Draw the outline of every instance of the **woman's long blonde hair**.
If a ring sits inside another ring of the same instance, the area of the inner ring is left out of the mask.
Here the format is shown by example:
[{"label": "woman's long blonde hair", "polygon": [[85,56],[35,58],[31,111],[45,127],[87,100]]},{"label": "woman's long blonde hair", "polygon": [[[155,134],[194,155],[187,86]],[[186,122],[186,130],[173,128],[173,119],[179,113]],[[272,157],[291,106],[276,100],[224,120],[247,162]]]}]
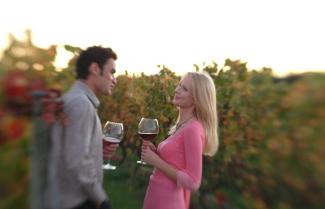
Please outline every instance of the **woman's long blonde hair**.
[{"label": "woman's long blonde hair", "polygon": [[[204,148],[204,155],[212,156],[216,154],[219,145],[218,132],[217,134],[218,127],[217,106],[216,93],[216,89],[213,80],[208,73],[202,72],[189,72],[184,75],[184,77],[189,76],[192,78],[192,94],[195,106],[194,111],[194,116],[202,123],[205,133],[206,144]],[[171,132],[175,131],[175,126],[171,128]],[[178,114],[178,122],[180,116]]]}]

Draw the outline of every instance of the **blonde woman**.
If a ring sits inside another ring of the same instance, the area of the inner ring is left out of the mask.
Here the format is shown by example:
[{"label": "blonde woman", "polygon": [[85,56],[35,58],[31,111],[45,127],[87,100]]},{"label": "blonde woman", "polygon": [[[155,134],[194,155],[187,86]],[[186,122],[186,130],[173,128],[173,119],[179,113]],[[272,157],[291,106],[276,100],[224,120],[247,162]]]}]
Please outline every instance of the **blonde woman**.
[{"label": "blonde woman", "polygon": [[183,77],[175,90],[175,95],[173,99],[173,104],[178,108],[179,112],[176,124],[170,130],[170,136],[158,145],[157,149],[152,143],[145,141],[142,147],[142,152],[141,156],[143,161],[154,166],[155,168],[150,178],[144,202],[143,209],[189,209],[190,195],[191,191],[197,190],[200,186],[202,174],[202,154],[212,156],[216,153],[218,148],[216,92],[213,80],[207,73],[197,72],[189,72]]}]

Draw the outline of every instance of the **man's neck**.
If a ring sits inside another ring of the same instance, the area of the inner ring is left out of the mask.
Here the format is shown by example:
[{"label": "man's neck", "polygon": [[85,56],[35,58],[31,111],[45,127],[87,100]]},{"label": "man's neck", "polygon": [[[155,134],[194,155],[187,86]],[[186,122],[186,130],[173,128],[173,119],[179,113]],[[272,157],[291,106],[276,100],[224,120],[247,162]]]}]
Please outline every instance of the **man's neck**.
[{"label": "man's neck", "polygon": [[88,79],[78,79],[78,81],[79,81],[86,85],[90,90],[94,92],[95,96],[96,95],[98,94],[96,93],[94,85],[92,81]]}]

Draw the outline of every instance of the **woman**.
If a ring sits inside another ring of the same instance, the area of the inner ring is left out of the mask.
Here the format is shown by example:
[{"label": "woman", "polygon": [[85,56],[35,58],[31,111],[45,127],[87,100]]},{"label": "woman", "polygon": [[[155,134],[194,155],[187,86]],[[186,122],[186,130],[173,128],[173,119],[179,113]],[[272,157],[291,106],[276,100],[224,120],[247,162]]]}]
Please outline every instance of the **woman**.
[{"label": "woman", "polygon": [[217,121],[216,92],[213,80],[207,73],[193,72],[188,72],[181,80],[175,91],[175,95],[173,100],[173,104],[178,107],[179,111],[177,122],[170,130],[168,138],[159,144],[157,149],[152,143],[144,140],[141,156],[143,161],[156,167],[151,175],[145,198],[143,209],[188,209],[190,201],[190,192],[198,189],[201,183],[202,171],[202,154],[212,156],[216,153],[218,148]]}]

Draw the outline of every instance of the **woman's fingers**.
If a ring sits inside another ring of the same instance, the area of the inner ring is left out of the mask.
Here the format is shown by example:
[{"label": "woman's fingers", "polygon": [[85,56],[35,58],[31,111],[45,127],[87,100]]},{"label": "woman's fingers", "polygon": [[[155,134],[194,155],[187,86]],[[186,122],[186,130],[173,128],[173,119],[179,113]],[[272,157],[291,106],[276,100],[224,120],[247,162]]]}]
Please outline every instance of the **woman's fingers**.
[{"label": "woman's fingers", "polygon": [[144,140],[142,146],[143,147],[149,147],[151,150],[156,151],[156,147],[152,142]]},{"label": "woman's fingers", "polygon": [[142,150],[141,154],[141,158],[143,161],[146,157],[149,150],[148,147],[144,147]]}]

